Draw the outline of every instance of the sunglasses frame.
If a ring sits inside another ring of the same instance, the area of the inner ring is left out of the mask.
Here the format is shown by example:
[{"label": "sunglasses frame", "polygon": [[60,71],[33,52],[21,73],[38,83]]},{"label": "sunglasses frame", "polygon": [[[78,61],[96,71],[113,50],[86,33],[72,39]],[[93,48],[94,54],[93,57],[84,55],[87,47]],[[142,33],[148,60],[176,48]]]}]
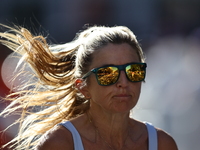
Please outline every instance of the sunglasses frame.
[{"label": "sunglasses frame", "polygon": [[[134,63],[130,63],[123,65],[108,65],[96,68],[94,68],[88,72],[84,75],[83,75],[82,79],[85,79],[93,73],[95,74],[98,84],[102,86],[107,86],[115,84],[118,80],[120,76],[120,72],[123,71],[125,72],[127,79],[131,82],[139,82],[144,81],[144,80],[146,76],[146,70],[147,64],[145,63],[140,63],[132,62]],[[97,73],[100,68],[105,68],[108,67],[114,67],[118,68],[119,72],[118,78],[117,78],[116,82],[106,85],[101,84],[99,81]],[[126,67],[130,65],[133,65],[136,64],[144,65],[144,79],[139,81],[134,81],[130,80],[126,72]]]}]

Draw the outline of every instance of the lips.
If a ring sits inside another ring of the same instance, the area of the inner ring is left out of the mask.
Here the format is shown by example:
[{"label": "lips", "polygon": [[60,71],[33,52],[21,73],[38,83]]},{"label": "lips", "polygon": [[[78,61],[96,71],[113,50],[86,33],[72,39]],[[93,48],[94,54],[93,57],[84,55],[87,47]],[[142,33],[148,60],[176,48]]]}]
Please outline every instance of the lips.
[{"label": "lips", "polygon": [[124,94],[115,95],[118,97],[127,97],[131,95]]}]

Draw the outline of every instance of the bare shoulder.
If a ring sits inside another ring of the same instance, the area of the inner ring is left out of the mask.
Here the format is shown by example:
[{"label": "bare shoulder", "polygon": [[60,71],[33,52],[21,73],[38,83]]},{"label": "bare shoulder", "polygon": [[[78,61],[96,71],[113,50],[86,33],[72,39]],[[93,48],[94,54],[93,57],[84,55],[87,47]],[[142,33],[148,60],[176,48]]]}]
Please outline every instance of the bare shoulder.
[{"label": "bare shoulder", "polygon": [[74,149],[73,145],[73,141],[72,137],[71,132],[67,130],[67,129],[62,126],[60,126],[58,125],[49,131],[43,136],[41,140],[38,144],[36,148],[36,150],[53,150],[57,149],[62,150],[72,150]]},{"label": "bare shoulder", "polygon": [[157,129],[158,137],[158,150],[170,150],[168,149],[173,150],[178,150],[178,148],[175,141],[169,134],[164,131],[160,129]]}]

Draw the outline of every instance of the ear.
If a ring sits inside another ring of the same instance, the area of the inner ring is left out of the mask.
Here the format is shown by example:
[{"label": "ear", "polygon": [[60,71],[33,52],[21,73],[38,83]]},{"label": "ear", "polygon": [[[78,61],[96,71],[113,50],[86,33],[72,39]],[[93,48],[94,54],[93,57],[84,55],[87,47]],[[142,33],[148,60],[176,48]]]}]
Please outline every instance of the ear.
[{"label": "ear", "polygon": [[84,98],[90,99],[91,98],[89,90],[88,91],[87,85],[86,85],[84,80],[79,78],[80,79],[76,79],[75,84],[76,88],[86,97]]}]

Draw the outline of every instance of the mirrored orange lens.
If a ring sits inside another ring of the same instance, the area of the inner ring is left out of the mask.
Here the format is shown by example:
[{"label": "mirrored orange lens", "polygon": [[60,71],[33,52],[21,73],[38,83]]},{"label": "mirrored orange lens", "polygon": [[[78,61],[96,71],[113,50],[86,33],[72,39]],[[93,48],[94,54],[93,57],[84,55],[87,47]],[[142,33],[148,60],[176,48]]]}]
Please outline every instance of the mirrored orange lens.
[{"label": "mirrored orange lens", "polygon": [[117,67],[106,67],[98,69],[97,74],[99,84],[103,85],[107,85],[114,84],[117,80],[119,75],[119,71]]},{"label": "mirrored orange lens", "polygon": [[133,65],[128,65],[126,68],[126,72],[127,76],[129,79],[130,80],[133,82],[136,82],[143,81],[145,77],[145,66],[140,64],[131,64]]}]

